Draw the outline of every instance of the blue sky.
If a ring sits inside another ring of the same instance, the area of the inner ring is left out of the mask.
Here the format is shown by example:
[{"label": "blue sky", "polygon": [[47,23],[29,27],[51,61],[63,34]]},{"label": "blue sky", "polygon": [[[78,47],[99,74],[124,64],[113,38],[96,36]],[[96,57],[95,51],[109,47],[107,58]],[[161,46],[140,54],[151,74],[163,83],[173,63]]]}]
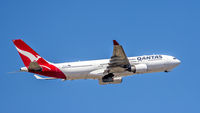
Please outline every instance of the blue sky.
[{"label": "blue sky", "polygon": [[[1,57],[0,94],[0,113],[96,113],[199,113],[200,99],[200,88],[199,62],[200,54],[199,50],[200,24],[200,2],[196,0],[132,0],[129,1],[125,0],[64,0],[0,0],[0,35],[1,39],[0,43]],[[47,81],[37,80],[29,73],[23,73],[9,74],[6,72],[17,71],[23,64],[11,40],[21,38],[27,43],[43,57],[52,62],[62,62],[97,59],[108,58],[112,55],[112,40],[116,39],[125,49],[127,56],[134,56],[148,54],[166,54],[175,56],[181,60],[182,64],[169,73],[154,73],[137,75],[124,78],[122,84],[100,86],[96,80],[81,80],[61,82],[60,80]]]}]

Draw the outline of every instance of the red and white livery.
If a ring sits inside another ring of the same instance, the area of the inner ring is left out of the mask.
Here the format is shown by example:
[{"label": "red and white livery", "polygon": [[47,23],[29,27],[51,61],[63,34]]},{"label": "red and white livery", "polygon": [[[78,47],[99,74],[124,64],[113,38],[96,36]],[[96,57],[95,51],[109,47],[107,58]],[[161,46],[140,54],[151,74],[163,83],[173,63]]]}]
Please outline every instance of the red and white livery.
[{"label": "red and white livery", "polygon": [[[24,42],[23,40],[19,39],[15,40],[12,40],[25,66],[20,69],[20,71],[29,72],[36,74],[34,76],[38,79],[43,79],[47,80],[52,79],[73,80],[78,79],[95,79],[99,80],[99,84],[117,84],[122,82],[122,77],[128,76],[136,74],[156,72],[168,72],[177,66],[181,63],[180,60],[179,60],[172,56],[166,55],[148,55],[133,57],[127,57],[122,47],[117,41],[113,40],[114,49],[113,50],[113,54],[110,59],[95,60],[85,61],[72,62],[62,63],[53,63],[49,62],[44,59]],[[43,78],[37,75],[42,75],[47,77]]]}]

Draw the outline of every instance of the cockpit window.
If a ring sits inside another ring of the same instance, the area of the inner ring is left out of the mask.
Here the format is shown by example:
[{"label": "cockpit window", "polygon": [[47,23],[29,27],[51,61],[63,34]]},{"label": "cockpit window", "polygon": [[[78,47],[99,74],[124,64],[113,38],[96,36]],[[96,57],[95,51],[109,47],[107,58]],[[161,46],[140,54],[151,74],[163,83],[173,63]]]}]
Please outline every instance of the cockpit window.
[{"label": "cockpit window", "polygon": [[172,59],[177,59],[175,57]]}]

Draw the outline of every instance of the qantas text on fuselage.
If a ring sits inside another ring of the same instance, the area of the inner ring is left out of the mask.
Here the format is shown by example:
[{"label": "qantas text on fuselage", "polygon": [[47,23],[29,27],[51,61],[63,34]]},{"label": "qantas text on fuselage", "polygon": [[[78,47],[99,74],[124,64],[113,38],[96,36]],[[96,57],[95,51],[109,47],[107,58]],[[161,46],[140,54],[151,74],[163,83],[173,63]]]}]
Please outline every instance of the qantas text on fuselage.
[{"label": "qantas text on fuselage", "polygon": [[[24,42],[23,40],[19,39],[15,40],[13,40],[13,42],[25,66],[20,69],[20,71],[26,72],[30,72],[35,74],[36,79],[43,79],[47,80],[54,79],[71,80],[82,79],[97,79],[101,85],[108,84],[117,84],[122,82],[123,77],[137,74],[157,72],[168,72],[177,66],[181,63],[178,59],[172,56],[166,55],[146,55],[134,57],[127,57],[122,47],[117,41],[113,40],[113,44],[114,46],[113,50],[113,54],[110,59],[93,60],[87,61],[70,62],[62,63],[53,63],[49,62],[44,59]],[[42,75],[47,77],[44,77],[44,78],[38,75]]]}]

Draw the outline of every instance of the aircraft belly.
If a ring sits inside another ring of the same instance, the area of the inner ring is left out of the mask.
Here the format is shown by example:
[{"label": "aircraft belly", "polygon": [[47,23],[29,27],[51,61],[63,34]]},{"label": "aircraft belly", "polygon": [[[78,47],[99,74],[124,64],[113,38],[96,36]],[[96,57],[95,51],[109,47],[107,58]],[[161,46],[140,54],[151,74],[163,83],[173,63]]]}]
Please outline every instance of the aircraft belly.
[{"label": "aircraft belly", "polygon": [[70,80],[79,79],[87,79],[88,76],[88,72],[67,72],[64,74],[68,77],[66,78]]},{"label": "aircraft belly", "polygon": [[67,79],[71,80],[78,79],[96,79],[96,76],[91,76],[89,73],[94,70],[94,69],[89,68],[91,69],[87,68],[88,69],[84,68],[86,69],[81,68],[83,69],[78,68],[80,69],[77,68],[75,69],[68,69],[63,71],[67,77]]}]

